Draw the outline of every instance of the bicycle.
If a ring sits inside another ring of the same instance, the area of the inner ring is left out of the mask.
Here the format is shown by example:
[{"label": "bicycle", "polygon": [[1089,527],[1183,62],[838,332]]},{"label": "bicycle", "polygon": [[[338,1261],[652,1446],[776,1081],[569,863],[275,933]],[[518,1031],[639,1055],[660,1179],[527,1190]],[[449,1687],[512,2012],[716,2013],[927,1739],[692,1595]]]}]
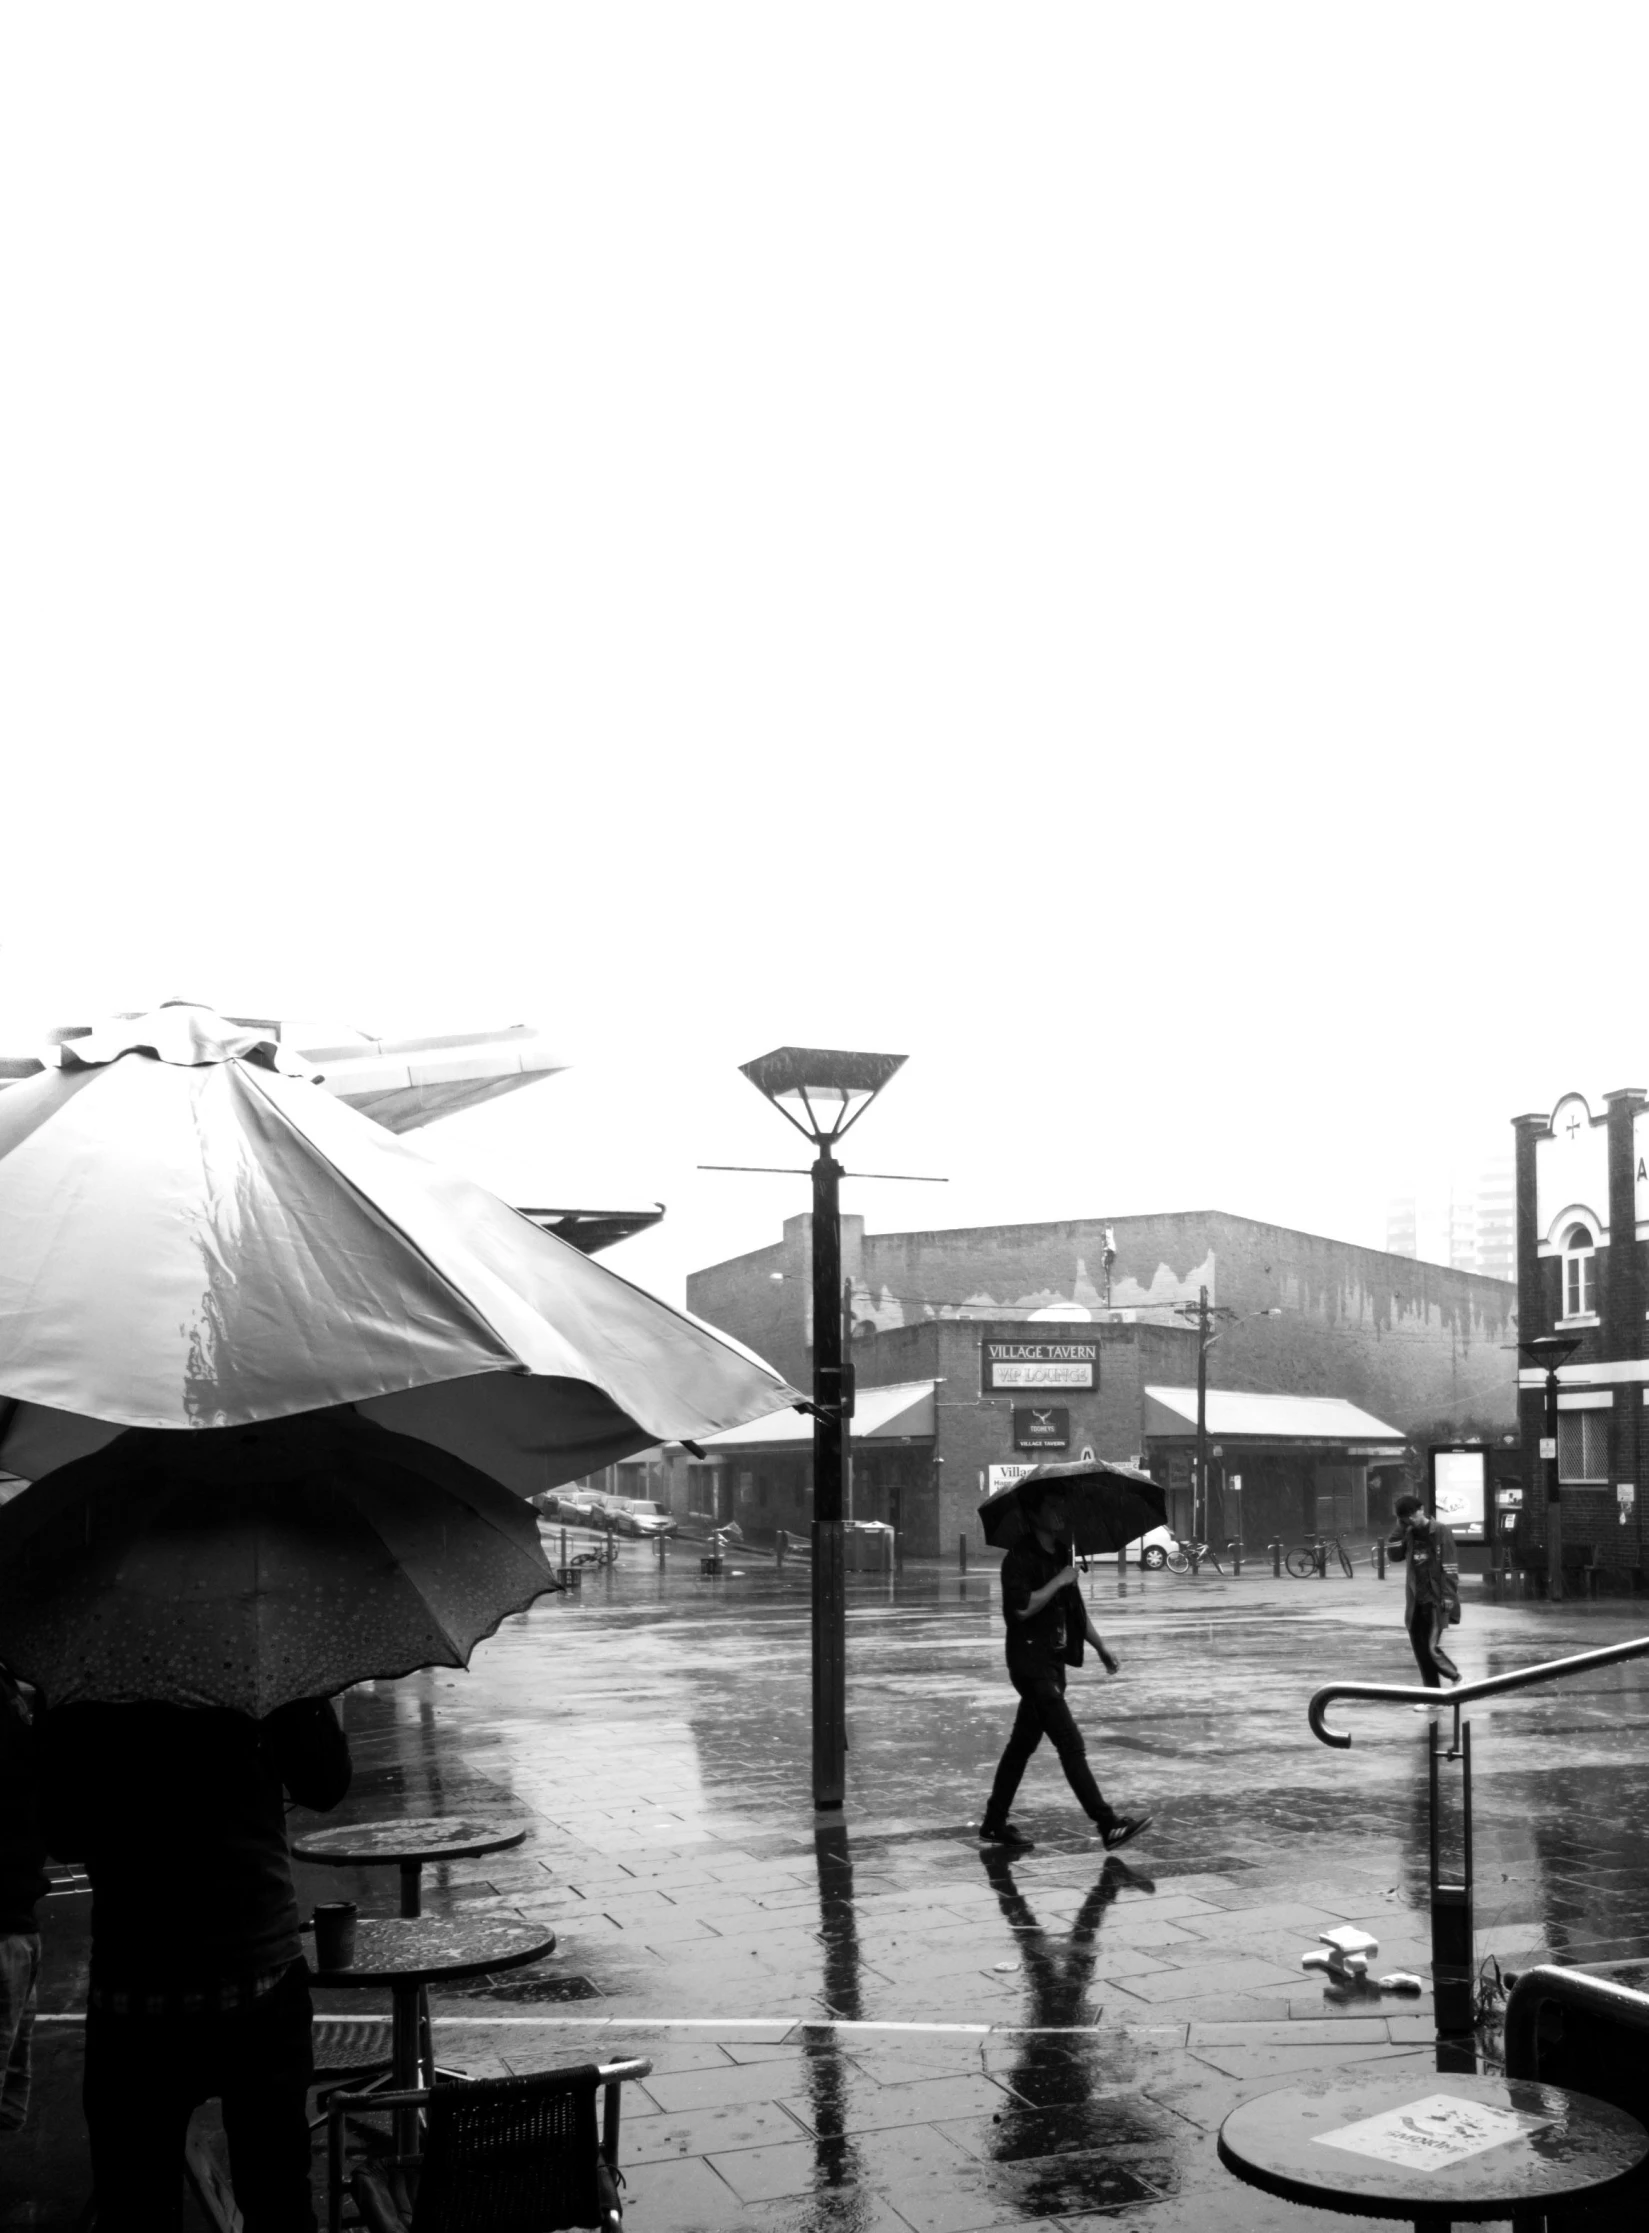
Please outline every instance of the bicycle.
[{"label": "bicycle", "polygon": [[1344,1577],[1350,1579],[1354,1574],[1353,1561],[1339,1535],[1326,1537],[1315,1532],[1307,1544],[1288,1551],[1285,1560],[1286,1571],[1294,1578],[1327,1578],[1329,1552],[1337,1554]]},{"label": "bicycle", "polygon": [[[1226,1570],[1218,1554],[1210,1544],[1193,1539],[1176,1544],[1175,1551],[1166,1554],[1163,1562],[1169,1571],[1177,1574],[1196,1573],[1204,1563],[1211,1564],[1223,1577]],[[1241,1547],[1236,1539],[1230,1539],[1224,1546],[1227,1553],[1235,1552]]]}]

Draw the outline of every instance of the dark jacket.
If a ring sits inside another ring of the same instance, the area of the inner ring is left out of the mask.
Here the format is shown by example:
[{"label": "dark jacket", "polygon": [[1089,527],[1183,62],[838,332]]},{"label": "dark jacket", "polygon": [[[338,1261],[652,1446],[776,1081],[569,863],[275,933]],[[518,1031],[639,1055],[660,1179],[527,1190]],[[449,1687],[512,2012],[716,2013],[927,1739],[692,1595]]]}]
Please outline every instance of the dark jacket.
[{"label": "dark jacket", "polygon": [[1080,1591],[1074,1584],[1059,1593],[1029,1619],[1020,1618],[1020,1610],[1035,1591],[1042,1588],[1070,1563],[1070,1553],[1062,1548],[1048,1554],[1030,1534],[1003,1557],[1001,1577],[1006,1656],[1011,1666],[1023,1671],[1043,1667],[1051,1671],[1064,1665],[1082,1665],[1086,1616]]},{"label": "dark jacket", "polygon": [[49,1888],[43,1867],[47,1846],[40,1824],[37,1784],[37,1735],[32,1709],[32,1694],[0,1670],[0,1935],[31,1934],[37,1929],[36,1902]]},{"label": "dark jacket", "polygon": [[302,1953],[286,1833],[283,1788],[299,1804],[323,1810],[336,1805],[348,1790],[351,1768],[345,1735],[326,1701],[305,1701],[280,1708],[260,1722],[235,1712],[156,1705],[69,1705],[50,1712],[42,1758],[45,1825],[50,1850],[61,1859],[84,1862],[92,1882],[92,1976],[99,1985],[155,1988],[250,1977],[283,1968]]},{"label": "dark jacket", "polygon": [[1459,1604],[1458,1555],[1452,1531],[1423,1513],[1398,1523],[1398,1532],[1387,1548],[1393,1564],[1406,1562],[1405,1612],[1412,1616],[1421,1607],[1446,1609]]}]

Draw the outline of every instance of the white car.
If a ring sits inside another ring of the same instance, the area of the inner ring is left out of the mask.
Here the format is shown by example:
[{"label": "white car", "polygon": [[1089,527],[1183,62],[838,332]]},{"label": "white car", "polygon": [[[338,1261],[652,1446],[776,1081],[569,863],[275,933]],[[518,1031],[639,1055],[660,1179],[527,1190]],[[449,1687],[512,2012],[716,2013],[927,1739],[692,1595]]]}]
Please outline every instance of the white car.
[{"label": "white car", "polygon": [[[1178,1547],[1178,1540],[1171,1529],[1165,1526],[1153,1529],[1127,1546],[1127,1563],[1150,1570],[1160,1570],[1165,1566],[1168,1556]],[[1118,1554],[1110,1552],[1091,1554],[1096,1562],[1114,1562]]]}]

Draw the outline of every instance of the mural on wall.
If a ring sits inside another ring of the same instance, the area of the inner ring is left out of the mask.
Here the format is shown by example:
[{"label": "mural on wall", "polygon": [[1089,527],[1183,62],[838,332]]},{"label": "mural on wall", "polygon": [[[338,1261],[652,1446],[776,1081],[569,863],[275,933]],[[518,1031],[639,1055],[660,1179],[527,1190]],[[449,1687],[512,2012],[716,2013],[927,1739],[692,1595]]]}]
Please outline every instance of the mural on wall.
[{"label": "mural on wall", "polygon": [[886,1331],[933,1319],[998,1318],[1020,1316],[1078,1322],[1137,1317],[1142,1312],[1171,1312],[1177,1303],[1196,1300],[1205,1285],[1212,1301],[1215,1293],[1215,1256],[1211,1248],[1201,1261],[1182,1273],[1160,1262],[1148,1282],[1111,1273],[1110,1303],[1091,1275],[1085,1257],[1077,1255],[1068,1287],[1045,1283],[1033,1288],[1006,1288],[1001,1292],[980,1285],[961,1297],[900,1296],[889,1285],[855,1278],[852,1282],[852,1316],[854,1327]]}]

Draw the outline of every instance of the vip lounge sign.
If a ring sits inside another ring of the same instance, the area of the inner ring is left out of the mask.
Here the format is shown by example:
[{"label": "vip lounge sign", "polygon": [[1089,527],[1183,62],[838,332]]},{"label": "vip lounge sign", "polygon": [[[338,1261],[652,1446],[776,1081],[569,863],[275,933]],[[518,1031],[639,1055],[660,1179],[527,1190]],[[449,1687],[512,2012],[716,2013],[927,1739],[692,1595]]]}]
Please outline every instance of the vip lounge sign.
[{"label": "vip lounge sign", "polygon": [[986,1339],[981,1346],[981,1394],[1038,1393],[1049,1390],[1096,1390],[1099,1382],[1099,1344],[1097,1339]]}]

